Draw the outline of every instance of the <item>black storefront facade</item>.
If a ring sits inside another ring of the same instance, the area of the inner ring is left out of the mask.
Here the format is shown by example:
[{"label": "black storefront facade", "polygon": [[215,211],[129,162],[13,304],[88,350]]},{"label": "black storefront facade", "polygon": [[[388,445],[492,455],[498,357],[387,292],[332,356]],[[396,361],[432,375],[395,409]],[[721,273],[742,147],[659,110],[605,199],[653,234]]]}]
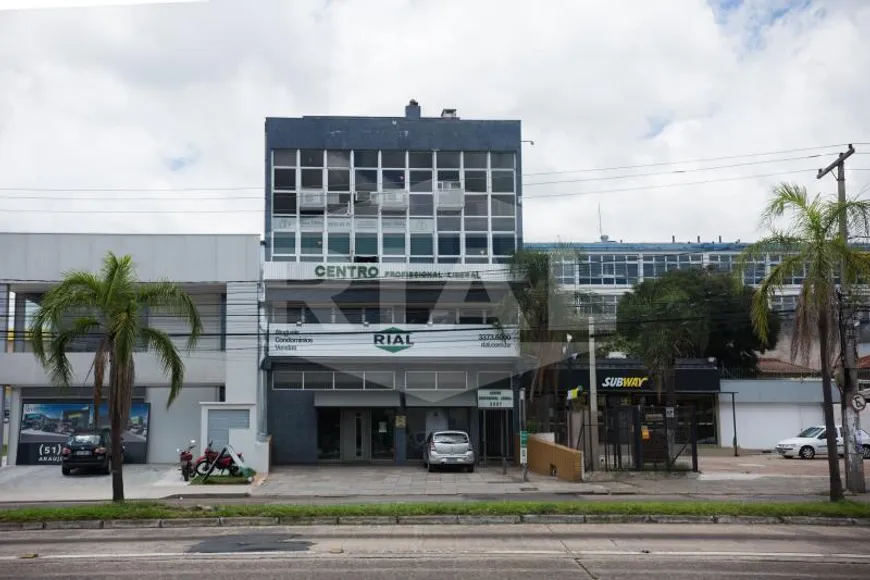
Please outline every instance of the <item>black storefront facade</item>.
[{"label": "black storefront facade", "polygon": [[[628,407],[651,407],[664,406],[666,402],[664,389],[659,397],[654,379],[641,362],[633,359],[599,359],[596,364],[596,379],[600,429],[613,417],[613,410]],[[720,387],[720,376],[716,363],[705,360],[679,360],[675,370],[675,386],[677,407],[683,410],[683,416],[690,412],[695,418],[698,444],[718,444],[719,430],[717,422]],[[570,361],[562,364],[559,373],[559,401],[557,407],[567,407],[568,390],[579,389],[580,398],[572,404],[577,407],[587,406],[590,387],[590,369],[587,361]],[[606,439],[607,433],[601,432],[602,437]]]}]

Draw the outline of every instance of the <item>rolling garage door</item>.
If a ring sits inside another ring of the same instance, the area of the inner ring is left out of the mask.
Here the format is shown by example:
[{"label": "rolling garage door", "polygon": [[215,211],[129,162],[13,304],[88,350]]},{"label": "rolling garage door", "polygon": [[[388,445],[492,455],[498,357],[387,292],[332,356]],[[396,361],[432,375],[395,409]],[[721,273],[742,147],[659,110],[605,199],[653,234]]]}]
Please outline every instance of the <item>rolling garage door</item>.
[{"label": "rolling garage door", "polygon": [[229,444],[229,433],[230,429],[248,429],[250,426],[250,414],[248,410],[244,409],[238,409],[236,410],[210,410],[208,417],[208,437],[212,444],[212,449],[219,450]]}]

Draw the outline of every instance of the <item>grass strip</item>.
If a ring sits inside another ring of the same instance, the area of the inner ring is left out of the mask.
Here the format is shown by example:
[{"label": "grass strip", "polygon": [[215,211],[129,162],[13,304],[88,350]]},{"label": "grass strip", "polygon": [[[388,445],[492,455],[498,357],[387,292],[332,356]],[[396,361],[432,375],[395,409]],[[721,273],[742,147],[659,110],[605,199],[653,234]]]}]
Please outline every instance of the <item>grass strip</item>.
[{"label": "grass strip", "polygon": [[270,504],[214,505],[206,507],[191,507],[173,506],[159,503],[130,501],[122,504],[98,504],[64,507],[38,507],[4,510],[0,511],[0,522],[18,522],[66,520],[164,519],[209,517],[279,517],[293,519],[346,516],[483,515],[487,516],[541,514],[592,514],[682,516],[689,515],[706,516],[766,516],[770,517],[799,516],[870,518],[870,504],[847,501],[837,502],[778,503],[708,502],[538,502],[510,501],[461,503],[411,503],[340,505],[292,505]]}]

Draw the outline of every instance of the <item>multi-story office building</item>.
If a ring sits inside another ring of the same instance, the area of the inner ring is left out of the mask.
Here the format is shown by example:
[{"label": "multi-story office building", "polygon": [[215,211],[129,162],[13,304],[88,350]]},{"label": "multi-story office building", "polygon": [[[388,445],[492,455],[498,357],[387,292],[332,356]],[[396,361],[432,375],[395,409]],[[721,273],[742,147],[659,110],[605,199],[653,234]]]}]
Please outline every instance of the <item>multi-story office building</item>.
[{"label": "multi-story office building", "polygon": [[[658,278],[667,271],[703,267],[711,267],[724,272],[735,272],[742,251],[748,246],[744,243],[701,242],[691,243],[627,243],[608,241],[605,236],[601,242],[568,244],[540,243],[527,243],[524,248],[555,252],[554,265],[556,279],[566,291],[590,295],[597,301],[596,308],[604,322],[614,319],[619,298],[636,284],[645,280]],[[770,255],[761,260],[748,264],[743,273],[745,283],[757,286],[780,260],[780,256]],[[775,298],[773,308],[793,311],[802,277],[794,277],[791,285]]]},{"label": "multi-story office building", "polygon": [[272,438],[272,458],[275,463],[312,463],[320,461],[382,461],[402,463],[421,456],[425,435],[435,429],[467,430],[479,451],[494,455],[501,452],[501,438],[512,431],[511,411],[478,411],[478,388],[511,389],[519,350],[513,330],[493,330],[509,292],[507,260],[521,241],[521,122],[465,120],[448,108],[438,117],[424,117],[413,100],[402,117],[330,117],[270,118],[266,120],[265,313],[268,318],[268,346],[262,379],[267,386],[268,427]]}]

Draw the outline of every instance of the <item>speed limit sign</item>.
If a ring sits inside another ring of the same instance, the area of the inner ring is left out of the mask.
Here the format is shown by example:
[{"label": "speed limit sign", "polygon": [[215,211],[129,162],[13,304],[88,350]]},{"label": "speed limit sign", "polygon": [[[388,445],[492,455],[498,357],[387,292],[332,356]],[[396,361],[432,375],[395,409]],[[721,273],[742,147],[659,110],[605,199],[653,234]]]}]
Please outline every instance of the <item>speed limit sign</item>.
[{"label": "speed limit sign", "polygon": [[860,412],[864,410],[867,406],[867,402],[864,396],[860,394],[855,394],[851,400],[851,405],[856,411]]}]

